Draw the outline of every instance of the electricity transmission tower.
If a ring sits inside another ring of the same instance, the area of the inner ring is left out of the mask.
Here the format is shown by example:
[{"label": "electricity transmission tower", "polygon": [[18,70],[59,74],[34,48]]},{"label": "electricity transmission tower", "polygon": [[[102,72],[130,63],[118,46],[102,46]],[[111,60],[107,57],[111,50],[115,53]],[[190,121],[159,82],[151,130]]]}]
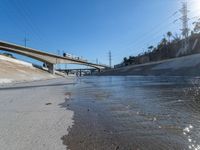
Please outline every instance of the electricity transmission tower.
[{"label": "electricity transmission tower", "polygon": [[180,11],[182,15],[182,17],[180,18],[182,22],[182,30],[181,28],[182,34],[182,40],[183,42],[182,47],[184,51],[184,53],[186,53],[188,49],[189,44],[189,40],[188,38],[189,34],[188,21],[189,21],[188,14],[189,11],[188,10],[187,2],[183,2],[182,5],[182,9],[181,7]]},{"label": "electricity transmission tower", "polygon": [[109,63],[110,69],[112,66],[112,55],[110,50],[109,52]]}]

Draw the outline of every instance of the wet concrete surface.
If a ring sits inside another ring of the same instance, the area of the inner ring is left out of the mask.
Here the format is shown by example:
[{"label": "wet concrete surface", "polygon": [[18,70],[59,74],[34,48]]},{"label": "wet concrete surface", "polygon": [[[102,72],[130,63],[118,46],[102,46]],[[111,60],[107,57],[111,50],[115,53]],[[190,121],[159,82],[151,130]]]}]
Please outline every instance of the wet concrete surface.
[{"label": "wet concrete surface", "polygon": [[199,148],[200,141],[199,136],[200,126],[199,103],[192,101],[189,96],[184,93],[185,89],[191,87],[191,79],[186,77],[182,78],[183,77],[84,77],[79,80],[78,84],[71,86],[70,84],[66,89],[67,97],[65,103],[60,104],[61,106],[74,111],[74,125],[69,131],[69,135],[64,135],[60,138],[66,146],[71,150],[153,150],[158,150],[197,149]]},{"label": "wet concrete surface", "polygon": [[21,83],[14,83],[7,85],[1,85],[0,88],[0,149],[3,150],[54,150],[52,149],[61,150],[66,149],[66,147],[62,142],[60,138],[63,134],[68,134],[67,130],[73,125],[73,111],[68,110],[64,108],[61,108],[60,103],[65,102],[65,89],[69,84],[73,83],[73,79],[58,78],[60,79],[56,79],[40,81]]}]

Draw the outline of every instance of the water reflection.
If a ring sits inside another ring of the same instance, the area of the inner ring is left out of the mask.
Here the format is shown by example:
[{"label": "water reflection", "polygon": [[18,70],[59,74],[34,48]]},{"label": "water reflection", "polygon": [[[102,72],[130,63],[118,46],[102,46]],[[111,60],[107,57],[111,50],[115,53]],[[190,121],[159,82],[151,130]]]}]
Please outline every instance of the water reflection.
[{"label": "water reflection", "polygon": [[[67,90],[73,92],[74,100],[70,102],[70,109],[75,110],[75,126],[70,133],[71,139],[76,140],[75,130],[80,130],[79,138],[87,136],[87,132],[83,130],[90,130],[93,134],[90,135],[83,145],[79,144],[75,147],[80,149],[85,147],[86,145],[88,149],[93,149],[112,148],[112,143],[118,143],[119,149],[196,149],[200,149],[200,142],[199,138],[200,124],[199,104],[191,99],[190,95],[186,95],[184,91],[191,87],[193,79],[185,77],[130,77],[94,77],[82,78],[76,86],[70,86]],[[73,150],[75,144],[69,140],[68,143]],[[90,110],[90,118],[87,117],[88,113],[84,112],[85,109]],[[110,132],[101,132],[102,130],[108,131]],[[84,127],[79,124],[85,124]],[[99,123],[94,125],[94,122]]]}]

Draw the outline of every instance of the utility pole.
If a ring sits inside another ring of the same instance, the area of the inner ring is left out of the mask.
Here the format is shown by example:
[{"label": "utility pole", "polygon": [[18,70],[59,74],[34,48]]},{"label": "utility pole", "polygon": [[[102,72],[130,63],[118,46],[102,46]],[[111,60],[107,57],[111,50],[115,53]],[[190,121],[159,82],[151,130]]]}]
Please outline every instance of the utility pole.
[{"label": "utility pole", "polygon": [[[59,57],[60,55],[60,50],[57,50],[57,53]],[[59,70],[60,68],[60,64],[57,64],[58,68]]]},{"label": "utility pole", "polygon": [[109,65],[111,69],[112,67],[112,55],[110,50],[109,52]]},{"label": "utility pole", "polygon": [[98,62],[98,58],[96,58],[96,64],[100,63]]},{"label": "utility pole", "polygon": [[65,71],[67,68],[67,64],[65,64]]},{"label": "utility pole", "polygon": [[29,40],[29,38],[28,40],[26,35],[25,33],[24,42],[24,47],[27,47],[27,43]]},{"label": "utility pole", "polygon": [[189,22],[188,13],[189,12],[188,9],[187,2],[183,2],[182,5],[182,9],[181,7],[180,11],[182,15],[182,17],[180,18],[182,22],[182,30],[181,28],[182,34],[182,38],[183,42],[182,47],[184,49],[184,53],[186,53],[188,49],[189,41],[188,37],[189,35],[188,20]]},{"label": "utility pole", "polygon": [[[65,53],[66,56],[66,54],[64,50],[63,49],[63,57]],[[65,64],[65,71],[67,68],[67,64]]]}]

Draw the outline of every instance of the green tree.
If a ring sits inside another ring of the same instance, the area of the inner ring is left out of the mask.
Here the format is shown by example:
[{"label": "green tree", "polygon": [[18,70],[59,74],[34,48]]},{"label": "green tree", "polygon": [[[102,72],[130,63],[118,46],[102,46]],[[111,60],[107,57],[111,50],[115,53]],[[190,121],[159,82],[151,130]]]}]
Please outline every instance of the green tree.
[{"label": "green tree", "polygon": [[164,37],[161,41],[161,45],[166,45],[167,43],[167,39]]},{"label": "green tree", "polygon": [[181,37],[176,33],[177,34],[173,35],[173,38],[175,42],[179,42],[181,39]]},{"label": "green tree", "polygon": [[127,57],[124,57],[124,62],[127,62]]},{"label": "green tree", "polygon": [[148,47],[148,52],[151,52],[153,50],[154,46],[152,46],[152,45]]},{"label": "green tree", "polygon": [[168,42],[171,42],[172,32],[168,31],[170,32],[167,32]]},{"label": "green tree", "polygon": [[194,32],[198,33],[200,30],[200,19],[197,19],[199,20],[193,23],[194,25]]}]

